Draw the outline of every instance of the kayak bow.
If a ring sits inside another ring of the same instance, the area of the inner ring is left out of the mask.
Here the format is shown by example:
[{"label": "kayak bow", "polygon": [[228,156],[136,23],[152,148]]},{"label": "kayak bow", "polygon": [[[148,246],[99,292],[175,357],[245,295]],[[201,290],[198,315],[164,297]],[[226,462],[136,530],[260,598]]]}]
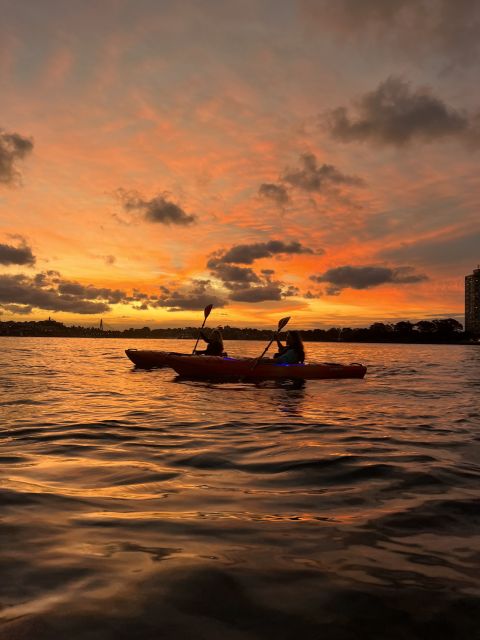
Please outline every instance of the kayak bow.
[{"label": "kayak bow", "polygon": [[167,362],[167,357],[171,355],[183,355],[171,352],[150,350],[127,349],[125,352],[127,356],[136,366],[142,368],[167,367],[171,366]]}]

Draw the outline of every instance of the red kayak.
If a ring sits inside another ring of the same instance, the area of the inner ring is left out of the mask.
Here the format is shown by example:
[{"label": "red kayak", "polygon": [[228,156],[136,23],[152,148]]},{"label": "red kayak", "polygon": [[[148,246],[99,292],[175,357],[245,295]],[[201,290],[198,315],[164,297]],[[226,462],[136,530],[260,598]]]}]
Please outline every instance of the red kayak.
[{"label": "red kayak", "polygon": [[139,350],[134,348],[132,349],[127,349],[125,352],[128,358],[137,366],[141,368],[165,368],[171,366],[168,361],[168,357],[172,355],[183,356],[188,355],[175,352],[160,351],[154,350]]},{"label": "red kayak", "polygon": [[168,367],[170,366],[166,361],[167,356],[172,355],[183,355],[181,354],[176,354],[172,352],[148,350],[127,349],[125,352],[127,356],[136,366],[145,368],[162,367]]},{"label": "red kayak", "polygon": [[330,363],[277,364],[272,360],[264,359],[255,364],[258,360],[254,358],[235,358],[216,356],[197,356],[165,353],[164,361],[166,366],[170,366],[180,375],[187,378],[234,379],[327,379],[350,378],[364,378],[367,368],[355,362],[349,365]]}]

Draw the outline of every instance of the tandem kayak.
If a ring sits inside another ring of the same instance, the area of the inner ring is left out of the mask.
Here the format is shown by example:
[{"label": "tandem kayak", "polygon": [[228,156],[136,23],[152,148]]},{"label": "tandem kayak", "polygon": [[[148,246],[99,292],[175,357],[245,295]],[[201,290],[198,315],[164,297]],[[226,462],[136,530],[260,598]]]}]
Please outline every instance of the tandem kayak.
[{"label": "tandem kayak", "polygon": [[188,378],[221,379],[326,379],[353,378],[363,378],[366,373],[366,367],[357,363],[346,365],[334,363],[277,364],[271,360],[262,360],[255,365],[257,358],[235,358],[216,356],[197,356],[165,353],[165,366],[170,366],[181,376]]},{"label": "tandem kayak", "polygon": [[163,367],[168,367],[170,366],[166,361],[167,357],[171,355],[184,355],[171,352],[151,350],[147,350],[127,349],[125,352],[127,356],[136,366],[144,368]]}]

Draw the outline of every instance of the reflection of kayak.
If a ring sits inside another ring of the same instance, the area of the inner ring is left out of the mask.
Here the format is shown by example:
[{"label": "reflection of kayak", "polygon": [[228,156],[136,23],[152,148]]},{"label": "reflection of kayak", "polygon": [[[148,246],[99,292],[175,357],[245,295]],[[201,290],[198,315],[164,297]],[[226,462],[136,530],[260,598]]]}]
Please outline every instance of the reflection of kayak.
[{"label": "reflection of kayak", "polygon": [[172,352],[149,350],[127,349],[125,352],[127,356],[136,366],[145,368],[162,367],[166,367],[170,366],[166,360],[169,355],[183,355],[181,354],[175,354]]},{"label": "reflection of kayak", "polygon": [[165,353],[165,365],[173,368],[179,375],[190,378],[199,378],[236,379],[240,378],[261,379],[323,379],[346,378],[364,378],[366,371],[366,367],[356,363],[345,365],[333,363],[278,364],[271,360],[262,360],[254,367],[256,358],[234,358],[215,356],[196,356]]}]

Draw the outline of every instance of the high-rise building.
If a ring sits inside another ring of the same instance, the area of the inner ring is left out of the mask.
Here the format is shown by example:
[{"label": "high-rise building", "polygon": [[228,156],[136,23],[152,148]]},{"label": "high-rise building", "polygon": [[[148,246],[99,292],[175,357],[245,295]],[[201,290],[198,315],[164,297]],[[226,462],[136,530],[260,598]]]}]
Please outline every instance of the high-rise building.
[{"label": "high-rise building", "polygon": [[465,332],[475,335],[480,335],[480,264],[477,268],[473,270],[473,273],[465,277]]}]

